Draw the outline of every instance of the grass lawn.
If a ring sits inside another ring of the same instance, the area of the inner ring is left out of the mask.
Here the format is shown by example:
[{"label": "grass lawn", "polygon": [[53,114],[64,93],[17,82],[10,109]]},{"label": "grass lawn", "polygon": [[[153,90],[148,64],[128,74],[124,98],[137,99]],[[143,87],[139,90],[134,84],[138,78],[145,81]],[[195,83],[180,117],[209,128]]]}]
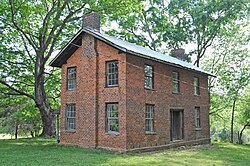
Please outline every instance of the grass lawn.
[{"label": "grass lawn", "polygon": [[80,147],[58,145],[55,139],[19,139],[17,140],[0,140],[0,165],[7,166],[16,165],[20,166],[25,165],[32,165],[30,166],[41,165],[45,166],[48,165],[58,166],[65,165],[102,165],[106,166],[115,165],[129,165],[133,166],[142,165],[164,165],[162,166],[171,165],[208,165],[212,166],[223,165],[232,165],[239,166],[250,165],[250,145],[238,145],[226,143],[222,143],[214,142],[212,146],[202,146],[190,147],[183,149],[173,149],[151,153],[142,153],[144,154],[135,153],[123,154],[116,152],[101,150],[94,150],[79,148]]}]

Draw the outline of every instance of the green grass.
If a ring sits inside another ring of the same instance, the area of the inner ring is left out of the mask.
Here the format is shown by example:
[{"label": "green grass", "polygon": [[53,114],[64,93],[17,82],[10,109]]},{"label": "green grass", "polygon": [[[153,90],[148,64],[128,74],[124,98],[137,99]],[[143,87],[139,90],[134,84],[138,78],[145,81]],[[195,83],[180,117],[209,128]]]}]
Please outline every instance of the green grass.
[{"label": "green grass", "polygon": [[172,149],[159,152],[143,153],[135,153],[123,154],[116,152],[101,150],[94,150],[79,148],[80,147],[58,145],[54,139],[20,139],[18,140],[0,140],[0,165],[4,165],[8,166],[15,165],[32,165],[30,166],[41,165],[45,166],[48,165],[58,166],[67,165],[102,165],[106,166],[115,165],[129,165],[133,166],[142,165],[164,165],[162,166],[171,165],[211,165],[209,166],[218,165],[234,165],[239,166],[250,165],[250,145],[238,145],[226,143],[222,143],[214,142],[212,146],[202,146],[190,147],[183,149]]}]

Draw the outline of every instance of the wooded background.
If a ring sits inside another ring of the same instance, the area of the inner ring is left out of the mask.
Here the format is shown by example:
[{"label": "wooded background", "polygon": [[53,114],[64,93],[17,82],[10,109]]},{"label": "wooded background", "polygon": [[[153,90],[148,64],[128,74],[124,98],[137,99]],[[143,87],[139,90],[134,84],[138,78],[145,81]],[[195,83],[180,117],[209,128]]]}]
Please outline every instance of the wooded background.
[{"label": "wooded background", "polygon": [[148,0],[143,1],[131,0],[97,0],[80,1],[58,0],[2,0],[0,7],[0,122],[0,133],[23,134],[29,134],[36,136],[50,137],[55,135],[55,111],[60,107],[60,90],[61,70],[56,68],[51,68],[48,64],[52,59],[53,52],[60,50],[82,26],[82,16],[91,12],[98,12],[101,17],[102,32],[116,37],[169,55],[171,50],[178,48],[186,48],[186,60],[218,76],[209,80],[211,133],[212,139],[225,140],[241,143],[250,141],[250,41],[250,4],[248,0]]}]

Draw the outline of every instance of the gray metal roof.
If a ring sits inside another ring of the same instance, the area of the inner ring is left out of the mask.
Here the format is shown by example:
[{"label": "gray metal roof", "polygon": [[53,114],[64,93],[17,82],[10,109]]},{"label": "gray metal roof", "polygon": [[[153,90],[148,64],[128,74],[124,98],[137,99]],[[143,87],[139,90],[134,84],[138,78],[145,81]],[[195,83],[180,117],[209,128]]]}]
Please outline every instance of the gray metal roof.
[{"label": "gray metal roof", "polygon": [[178,67],[196,71],[205,74],[212,76],[216,76],[192,64],[164,54],[139,46],[132,43],[121,40],[114,37],[103,34],[91,28],[83,28],[75,35],[50,63],[51,66],[56,67],[61,67],[74,52],[81,44],[81,37],[83,33],[87,33],[92,35],[98,39],[122,51],[148,59],[150,59]]}]

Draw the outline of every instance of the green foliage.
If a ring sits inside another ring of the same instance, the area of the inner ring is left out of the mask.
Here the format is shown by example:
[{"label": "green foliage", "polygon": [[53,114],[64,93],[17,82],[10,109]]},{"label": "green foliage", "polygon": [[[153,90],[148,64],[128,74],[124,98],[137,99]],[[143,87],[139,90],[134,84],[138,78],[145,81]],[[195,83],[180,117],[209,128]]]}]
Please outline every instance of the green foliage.
[{"label": "green foliage", "polygon": [[0,121],[2,128],[2,132],[9,134],[14,135],[16,131],[17,128],[18,130],[18,134],[24,134],[29,135],[30,132],[34,132],[37,136],[41,128],[41,124],[40,113],[38,109],[35,106],[33,101],[24,97],[16,97],[10,96],[10,97],[6,99],[8,100],[0,99],[1,105],[0,104],[1,112],[1,117],[0,115],[1,121]]},{"label": "green foliage", "polygon": [[162,52],[169,52],[170,50],[182,47],[189,43],[194,43],[197,47],[193,50],[191,50],[188,54],[193,54],[197,56],[196,63],[199,67],[199,61],[204,55],[207,49],[213,42],[215,38],[220,35],[221,29],[223,32],[223,27],[234,21],[244,18],[248,11],[248,0],[239,1],[235,0],[217,1],[195,0],[185,0],[187,1],[174,0],[168,1],[146,0],[140,8],[136,8],[136,12],[121,16],[114,19],[119,26],[119,30],[111,28],[109,34],[115,35],[131,42]]},{"label": "green foliage", "polygon": [[[238,123],[242,125],[243,126],[247,124],[248,124],[247,129],[250,129],[250,85],[248,85],[245,90],[243,96],[242,94],[241,99],[238,105],[239,112],[240,113],[236,115],[239,120]],[[250,140],[250,135],[249,138]]]},{"label": "green foliage", "polygon": [[[233,115],[234,119],[233,123],[234,129],[234,138],[236,141],[237,137],[238,131],[240,131],[247,122],[249,109],[248,106],[249,95],[250,74],[249,70],[250,66],[249,59],[250,61],[249,46],[249,39],[250,35],[248,31],[249,28],[248,19],[244,19],[246,20],[239,21],[233,25],[225,27],[226,31],[224,31],[220,34],[220,38],[217,39],[216,45],[213,46],[213,51],[210,57],[205,59],[204,64],[205,68],[209,71],[216,74],[218,78],[210,78],[209,82],[209,86],[211,91],[210,110],[210,115],[212,129],[213,133],[213,137],[217,139],[228,140],[230,135],[229,132],[230,125],[232,118],[232,112],[234,105],[233,105],[235,100],[235,110]],[[249,136],[247,136],[248,131],[246,129],[246,133],[244,137],[244,141],[249,141]]]},{"label": "green foliage", "polygon": [[48,67],[48,63],[53,52],[62,48],[73,36],[81,27],[83,15],[95,11],[102,14],[102,18],[108,17],[116,17],[123,14],[132,12],[135,7],[140,3],[137,1],[127,0],[119,3],[114,0],[103,0],[97,1],[93,0],[83,1],[67,1],[59,0],[55,1],[41,0],[37,1],[21,0],[11,1],[3,0],[0,4],[0,63],[0,84],[4,85],[0,90],[10,100],[9,95],[22,95],[31,99],[35,102],[35,106],[39,108],[40,113],[43,118],[43,131],[42,135],[49,136],[53,133],[55,133],[53,124],[49,117],[52,116],[51,112],[59,107],[60,79],[60,70]]}]

